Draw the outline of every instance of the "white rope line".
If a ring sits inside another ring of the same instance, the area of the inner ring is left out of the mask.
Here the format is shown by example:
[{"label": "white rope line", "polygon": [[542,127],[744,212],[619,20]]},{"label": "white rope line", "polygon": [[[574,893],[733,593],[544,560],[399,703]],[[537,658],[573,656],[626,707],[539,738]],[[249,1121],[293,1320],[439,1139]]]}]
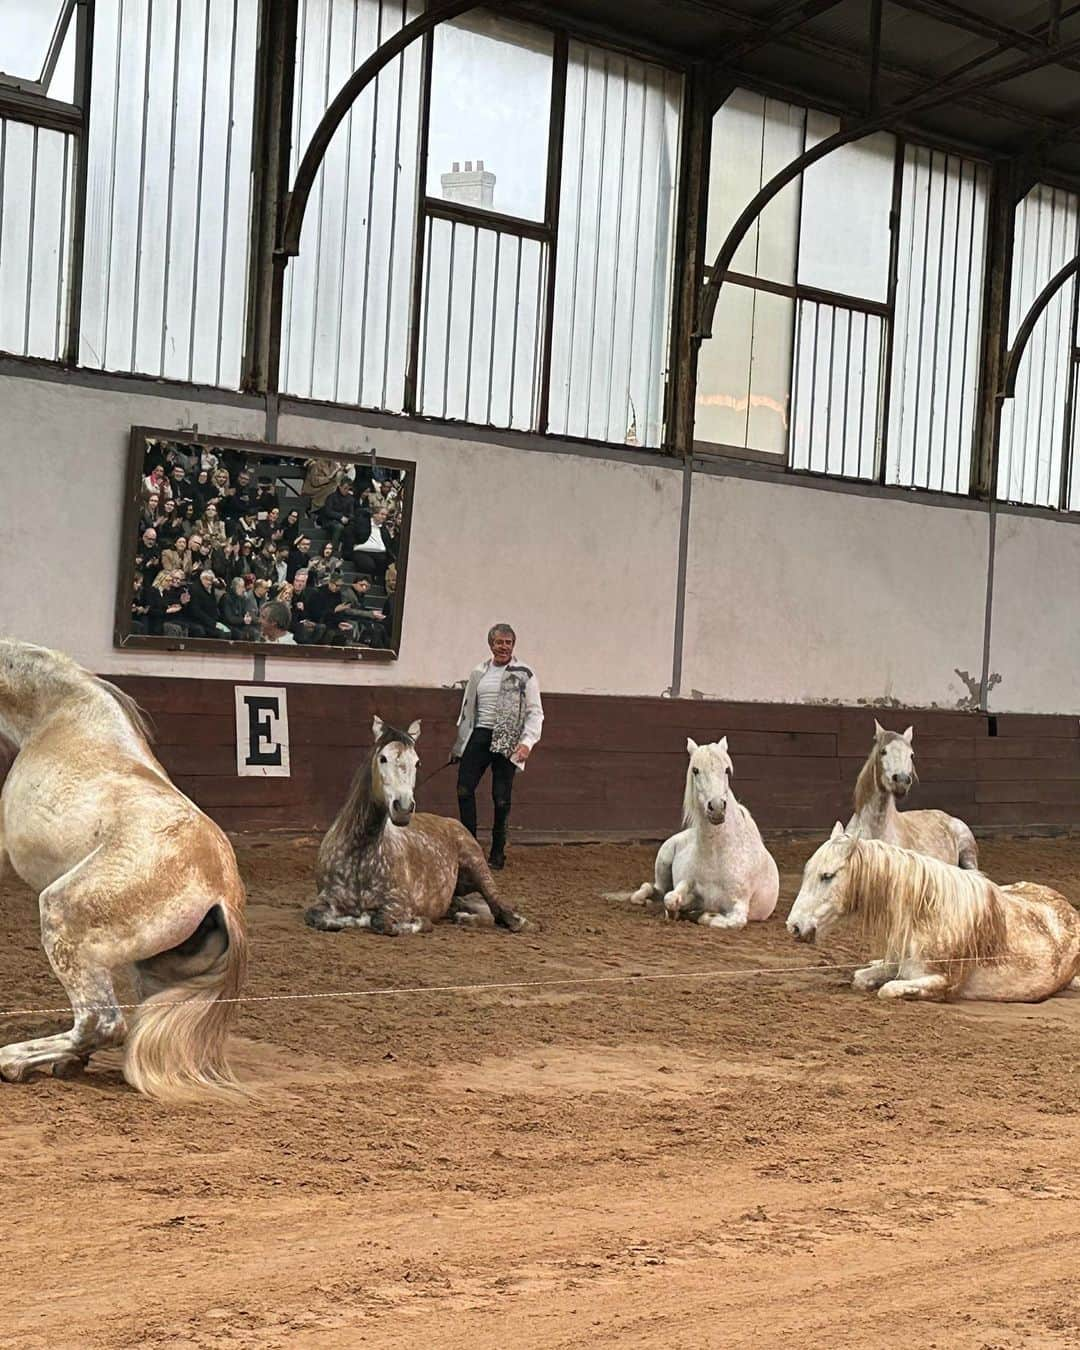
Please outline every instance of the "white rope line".
[{"label": "white rope line", "polygon": [[[777,976],[853,970],[873,963],[857,961],[834,964],[805,964],[752,968],[724,968],[695,971],[640,973],[621,975],[570,976],[539,980],[401,987],[238,996],[204,1001],[228,1004],[251,1004],[276,1002],[514,991],[572,985],[576,986],[644,983],[668,980],[712,980],[735,979],[757,976]],[[0,1018],[71,1013],[71,1004],[63,1007],[35,1007],[0,1009]],[[1000,957],[942,958],[937,959],[920,957],[919,961],[927,965],[977,962],[988,964],[1005,959]],[[119,1004],[81,1005],[79,1011],[131,1011],[146,1005],[140,1003]],[[171,1002],[154,1001],[153,1008],[180,1006],[201,1000],[185,999]]]}]

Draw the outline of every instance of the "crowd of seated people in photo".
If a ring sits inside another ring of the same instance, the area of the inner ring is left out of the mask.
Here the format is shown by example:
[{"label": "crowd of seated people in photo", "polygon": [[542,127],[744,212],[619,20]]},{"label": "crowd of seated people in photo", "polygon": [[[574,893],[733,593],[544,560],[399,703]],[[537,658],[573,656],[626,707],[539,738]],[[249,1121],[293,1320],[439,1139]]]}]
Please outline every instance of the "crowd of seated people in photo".
[{"label": "crowd of seated people in photo", "polygon": [[131,602],[131,632],[155,636],[252,641],[283,644],[389,647],[393,629],[398,555],[405,487],[403,470],[322,460],[256,458],[239,450],[160,440],[147,442]]}]

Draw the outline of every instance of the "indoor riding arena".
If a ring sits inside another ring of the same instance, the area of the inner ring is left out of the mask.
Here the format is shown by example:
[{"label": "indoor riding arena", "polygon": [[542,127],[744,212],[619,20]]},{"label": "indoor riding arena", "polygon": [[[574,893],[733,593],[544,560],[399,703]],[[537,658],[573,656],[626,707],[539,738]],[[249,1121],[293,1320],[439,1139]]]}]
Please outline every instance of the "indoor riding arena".
[{"label": "indoor riding arena", "polygon": [[1080,4],[1053,0],[0,0],[0,1345],[32,1350],[244,1347],[523,1350],[928,1346],[960,1350],[1050,1350],[1080,1343],[1080,86]]}]

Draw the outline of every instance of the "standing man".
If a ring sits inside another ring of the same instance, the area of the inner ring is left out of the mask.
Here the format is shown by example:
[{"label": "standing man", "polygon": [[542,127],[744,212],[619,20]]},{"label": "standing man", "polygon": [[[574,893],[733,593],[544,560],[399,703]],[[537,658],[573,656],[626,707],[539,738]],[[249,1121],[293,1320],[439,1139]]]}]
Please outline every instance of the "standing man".
[{"label": "standing man", "polygon": [[530,667],[514,657],[516,634],[508,624],[496,624],[487,635],[492,657],[474,669],[467,682],[458,722],[458,733],[450,761],[459,763],[457,795],[461,822],[476,837],[477,825],[475,791],[486,769],[491,768],[494,820],[489,865],[496,870],[504,868],[507,832],[515,773],[522,771],[531,751],[540,738],[543,721],[543,711],[537,677]]}]

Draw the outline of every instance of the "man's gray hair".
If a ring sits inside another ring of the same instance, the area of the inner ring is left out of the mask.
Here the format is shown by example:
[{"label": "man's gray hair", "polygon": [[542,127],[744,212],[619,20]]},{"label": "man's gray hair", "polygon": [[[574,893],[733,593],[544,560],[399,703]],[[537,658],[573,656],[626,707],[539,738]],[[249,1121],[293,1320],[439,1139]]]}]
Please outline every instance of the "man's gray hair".
[{"label": "man's gray hair", "polygon": [[263,605],[259,615],[266,619],[279,629],[288,630],[291,616],[289,606],[276,600]]},{"label": "man's gray hair", "polygon": [[507,623],[498,623],[489,630],[487,638],[489,646],[496,636],[500,634],[507,634],[516,644],[516,634],[513,628]]}]

